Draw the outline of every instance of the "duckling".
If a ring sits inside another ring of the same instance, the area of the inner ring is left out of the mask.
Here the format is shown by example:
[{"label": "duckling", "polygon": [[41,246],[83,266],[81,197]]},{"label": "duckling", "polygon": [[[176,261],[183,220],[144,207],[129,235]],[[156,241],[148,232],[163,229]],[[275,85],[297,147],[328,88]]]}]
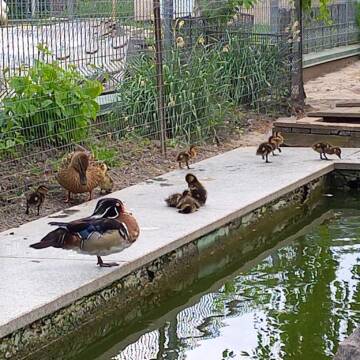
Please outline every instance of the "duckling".
[{"label": "duckling", "polygon": [[48,193],[49,189],[45,186],[44,185],[40,185],[35,191],[27,195],[26,200],[26,212],[25,212],[28,216],[29,212],[29,208],[32,207],[37,207],[37,215],[39,215],[40,208],[43,204],[47,193]]},{"label": "duckling", "polygon": [[166,204],[170,207],[177,207],[178,204],[183,195],[184,194],[179,193],[175,193],[169,196],[169,197],[165,199]]},{"label": "duckling", "polygon": [[103,199],[99,201],[92,215],[88,217],[67,223],[59,222],[51,222],[50,225],[58,226],[58,228],[50,232],[39,242],[29,245],[34,249],[41,249],[51,247],[73,250],[82,253],[97,256],[97,264],[101,267],[107,267],[118,266],[118,263],[104,263],[101,257],[107,255],[119,252],[132,245],[138,238],[140,231],[136,220],[130,213],[126,212],[123,203],[118,199],[112,198],[110,199]]},{"label": "duckling", "polygon": [[327,154],[331,155],[336,154],[341,160],[341,151],[340,147],[335,147],[328,143],[321,142],[314,144],[312,147],[312,149],[320,154],[320,159],[323,160],[329,160],[326,155]]},{"label": "duckling", "polygon": [[92,197],[92,191],[97,187],[98,187],[103,180],[107,171],[107,166],[103,163],[96,164],[94,163],[90,164],[89,156],[86,152],[78,151],[72,156],[70,164],[68,167],[60,169],[56,177],[59,184],[65,188],[68,192],[65,202],[69,202],[71,199],[71,193],[83,193],[88,192],[90,201]]},{"label": "duckling", "polygon": [[270,163],[269,159],[268,161],[268,155],[271,153],[275,154],[274,153],[275,148],[275,144],[273,143],[265,142],[260,144],[256,152],[256,155],[261,155],[263,160],[267,159],[266,160],[266,163]]},{"label": "duckling", "polygon": [[282,132],[274,132],[273,135],[270,136],[268,140],[268,143],[275,145],[275,150],[276,148],[279,152],[283,152],[282,151],[280,147],[284,142],[284,138],[281,133]]},{"label": "duckling", "polygon": [[191,196],[191,194],[190,190],[185,190],[182,195],[176,206],[179,210],[177,211],[180,213],[187,214],[192,213],[196,211],[200,208],[200,204],[196,199]]},{"label": "duckling", "polygon": [[337,146],[332,146],[329,148],[325,148],[325,153],[329,155],[334,155],[334,154],[338,156],[341,160],[341,148]]},{"label": "duckling", "polygon": [[106,172],[103,179],[100,183],[99,185],[100,187],[100,194],[108,194],[112,192],[113,187],[114,183],[113,180],[110,175]]},{"label": "duckling", "polygon": [[191,197],[198,201],[201,206],[205,205],[207,198],[207,192],[205,188],[199,181],[196,177],[196,176],[190,173],[188,173],[185,177],[185,179],[188,184],[188,189],[189,187]]},{"label": "duckling", "polygon": [[197,150],[195,145],[191,145],[188,151],[184,151],[179,153],[176,159],[176,160],[179,164],[179,168],[182,169],[182,164],[185,163],[188,169],[190,169],[189,165],[189,161],[197,156]]}]

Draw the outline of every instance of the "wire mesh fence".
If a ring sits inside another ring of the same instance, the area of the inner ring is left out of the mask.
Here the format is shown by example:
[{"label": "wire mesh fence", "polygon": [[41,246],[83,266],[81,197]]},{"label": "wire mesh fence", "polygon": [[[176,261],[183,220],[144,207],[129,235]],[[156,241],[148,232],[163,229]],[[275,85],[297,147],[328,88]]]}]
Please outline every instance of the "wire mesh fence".
[{"label": "wire mesh fence", "polygon": [[20,196],[28,187],[42,182],[49,166],[56,171],[62,156],[77,144],[82,144],[95,152],[99,160],[109,161],[121,142],[129,138],[161,139],[164,147],[171,141],[191,141],[213,136],[216,127],[226,119],[229,127],[234,111],[265,113],[287,111],[299,87],[299,20],[293,10],[285,20],[277,15],[294,7],[293,3],[283,1],[275,6],[272,0],[258,3],[253,8],[229,7],[230,2],[223,0],[163,0],[159,2],[150,0],[10,0],[2,5],[0,33],[0,155],[1,159],[0,192],[0,203],[6,206]]},{"label": "wire mesh fence", "polygon": [[304,28],[303,33],[303,52],[304,54],[316,52],[336,47],[348,45],[356,43],[359,41],[359,29],[356,20],[358,13],[358,7],[357,3],[351,0],[346,0],[339,3],[335,3],[329,4],[330,20],[328,21],[319,20],[320,12],[320,7],[313,7],[310,12],[303,14],[303,24]]}]

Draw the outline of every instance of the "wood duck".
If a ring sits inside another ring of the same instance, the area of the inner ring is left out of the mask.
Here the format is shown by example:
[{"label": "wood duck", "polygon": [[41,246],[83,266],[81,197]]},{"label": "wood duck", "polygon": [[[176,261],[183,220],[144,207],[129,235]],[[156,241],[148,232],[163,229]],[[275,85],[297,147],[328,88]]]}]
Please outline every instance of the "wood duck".
[{"label": "wood duck", "polygon": [[137,239],[140,233],[138,223],[131,213],[126,212],[124,205],[119,199],[111,198],[99,200],[92,215],[86,218],[79,219],[68,223],[62,222],[51,222],[48,224],[59,227],[49,233],[39,242],[29,245],[35,249],[41,249],[51,247],[73,250],[82,253],[97,256],[97,265],[104,267],[118,266],[118,263],[104,263],[101,257],[111,254],[119,252],[132,245]]}]

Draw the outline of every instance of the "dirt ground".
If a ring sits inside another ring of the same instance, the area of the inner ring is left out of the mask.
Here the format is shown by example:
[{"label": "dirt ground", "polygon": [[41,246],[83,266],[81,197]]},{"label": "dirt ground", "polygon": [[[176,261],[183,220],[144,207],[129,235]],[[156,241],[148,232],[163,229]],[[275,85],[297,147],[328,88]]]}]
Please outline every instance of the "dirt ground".
[{"label": "dirt ground", "polygon": [[340,69],[338,71],[327,74],[305,83],[306,103],[315,109],[334,108],[336,102],[345,100],[360,101],[360,60],[350,65]]},{"label": "dirt ground", "polygon": [[[114,186],[113,191],[119,190],[176,169],[178,165],[175,160],[180,149],[168,148],[167,155],[167,159],[162,156],[157,142],[149,142],[140,146],[135,143],[120,144],[118,151],[121,156],[121,166],[110,167],[110,174],[114,181]],[[36,209],[30,209],[30,215],[25,215],[26,200],[24,196],[13,203],[0,207],[0,231],[4,231],[8,229],[36,219],[42,216],[48,215],[85,201],[88,195],[77,195],[71,204],[64,204],[65,192],[53,178],[50,182],[46,181],[50,191],[40,212],[40,216],[36,216]],[[273,121],[269,118],[261,118],[259,119],[255,118],[247,120],[244,128],[239,128],[238,131],[227,131],[223,134],[219,132],[220,144],[216,144],[214,140],[198,146],[198,155],[195,162],[199,161],[242,146],[254,146],[266,140],[271,130]],[[99,190],[94,190],[94,199],[100,196]]]}]

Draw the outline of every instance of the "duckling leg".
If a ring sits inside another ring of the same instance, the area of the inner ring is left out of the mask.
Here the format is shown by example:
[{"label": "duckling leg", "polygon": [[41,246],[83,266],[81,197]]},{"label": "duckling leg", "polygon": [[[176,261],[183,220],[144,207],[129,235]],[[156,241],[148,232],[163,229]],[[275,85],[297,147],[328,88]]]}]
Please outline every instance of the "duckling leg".
[{"label": "duckling leg", "polygon": [[179,164],[179,168],[182,169],[182,165],[180,161],[178,164]]},{"label": "duckling leg", "polygon": [[189,164],[187,159],[186,162],[187,169],[190,169]]},{"label": "duckling leg", "polygon": [[266,158],[266,163],[270,163],[269,159],[268,161],[268,154],[269,156],[268,152],[265,156]]},{"label": "duckling leg", "polygon": [[119,264],[114,262],[112,263],[104,263],[100,256],[97,256],[97,261],[98,259],[97,265],[99,265],[101,267],[108,267],[119,266]]},{"label": "duckling leg", "polygon": [[92,198],[92,190],[91,192],[90,190],[89,195],[88,201],[90,201]]},{"label": "duckling leg", "polygon": [[279,153],[283,152],[282,151],[280,147],[278,147]]},{"label": "duckling leg", "polygon": [[324,152],[323,155],[325,160],[329,160]]},{"label": "duckling leg", "polygon": [[27,215],[29,215],[29,206],[27,202],[27,205],[25,213]]},{"label": "duckling leg", "polygon": [[40,204],[37,206],[37,216],[39,216]]}]

